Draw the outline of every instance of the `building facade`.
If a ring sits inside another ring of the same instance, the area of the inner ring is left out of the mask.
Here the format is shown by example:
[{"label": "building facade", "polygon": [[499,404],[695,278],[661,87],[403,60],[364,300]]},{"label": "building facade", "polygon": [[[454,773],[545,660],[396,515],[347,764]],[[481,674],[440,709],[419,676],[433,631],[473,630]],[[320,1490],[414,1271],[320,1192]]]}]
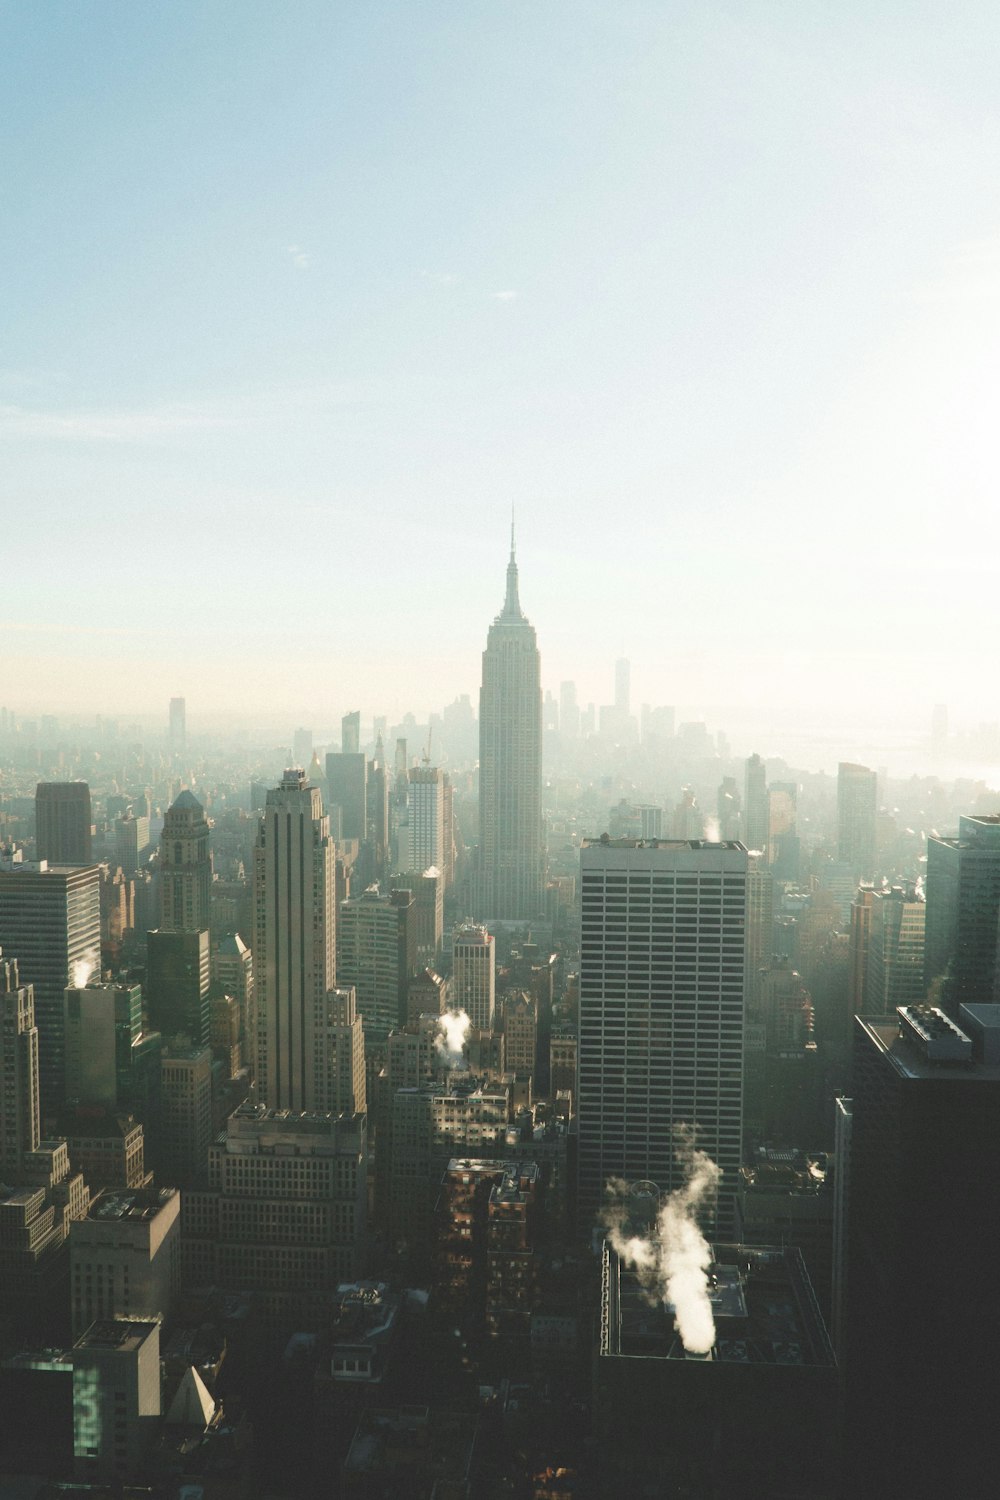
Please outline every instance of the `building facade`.
[{"label": "building facade", "polygon": [[649,1179],[668,1192],[685,1180],[685,1168],[677,1161],[678,1126],[694,1132],[695,1142],[721,1169],[719,1222],[729,1224],[741,1158],[744,1032],[747,853],[742,845],[679,840],[647,844],[605,840],[585,842],[581,850],[582,909],[579,1048],[579,1211],[584,1222],[599,1210],[610,1178]]},{"label": "building facade", "polygon": [[89,785],[81,780],[67,783],[42,782],[37,785],[35,798],[36,820],[36,857],[55,865],[89,865],[92,861],[92,811]]}]

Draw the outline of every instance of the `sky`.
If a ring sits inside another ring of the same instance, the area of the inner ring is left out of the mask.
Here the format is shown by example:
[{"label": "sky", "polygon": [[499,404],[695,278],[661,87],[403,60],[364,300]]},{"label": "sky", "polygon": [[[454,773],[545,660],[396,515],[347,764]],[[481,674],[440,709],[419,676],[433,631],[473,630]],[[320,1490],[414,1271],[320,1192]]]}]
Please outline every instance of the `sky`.
[{"label": "sky", "polygon": [[610,702],[615,658],[631,658],[634,702],[728,705],[785,718],[817,713],[928,725],[933,703],[948,702],[954,723],[998,719],[995,656],[1000,457],[1000,9],[994,3],[606,0],[143,1],[5,0],[0,22],[0,701],[19,711],[155,712],[182,693],[193,725],[199,712],[420,713],[477,688],[487,625],[502,603],[511,509],[516,513],[522,602],[538,632],[545,686],[574,678],[582,701]]}]

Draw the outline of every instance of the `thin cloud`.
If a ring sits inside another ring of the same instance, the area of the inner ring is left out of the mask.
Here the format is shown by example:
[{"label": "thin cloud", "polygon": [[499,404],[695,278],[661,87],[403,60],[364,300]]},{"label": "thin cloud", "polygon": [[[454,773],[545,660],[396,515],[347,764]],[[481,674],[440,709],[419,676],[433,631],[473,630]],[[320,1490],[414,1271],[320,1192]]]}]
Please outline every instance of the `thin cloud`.
[{"label": "thin cloud", "polygon": [[289,245],[287,248],[293,266],[299,269],[303,269],[308,268],[311,262],[311,256],[298,245]]},{"label": "thin cloud", "polygon": [[491,299],[505,302],[515,300],[518,296],[517,290],[499,290],[491,293]]},{"label": "thin cloud", "polygon": [[186,432],[216,429],[232,425],[232,421],[216,410],[183,405],[168,405],[144,410],[61,412],[35,410],[15,405],[0,405],[0,441],[40,440],[47,441],[132,443],[148,442]]}]

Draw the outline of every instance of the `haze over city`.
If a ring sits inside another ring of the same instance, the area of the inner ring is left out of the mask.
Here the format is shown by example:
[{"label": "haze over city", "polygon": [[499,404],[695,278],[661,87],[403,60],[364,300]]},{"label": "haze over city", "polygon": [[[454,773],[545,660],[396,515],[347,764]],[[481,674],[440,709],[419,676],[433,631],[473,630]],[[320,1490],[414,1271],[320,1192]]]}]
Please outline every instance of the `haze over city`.
[{"label": "haze over city", "polygon": [[937,4],[755,5],[737,9],[687,4],[296,4],[7,7],[0,64],[8,122],[0,270],[5,290],[0,427],[7,578],[45,577],[45,608],[8,588],[1,603],[7,695],[28,709],[150,713],[175,691],[222,711],[424,711],[476,686],[484,600],[492,605],[512,502],[547,686],[569,677],[599,703],[615,657],[631,657],[636,700],[817,716],[846,712],[878,729],[925,730],[933,702],[948,701],[955,723],[978,723],[989,658],[979,608],[997,553],[995,384],[1000,278],[995,6],[960,4],[944,26]]}]

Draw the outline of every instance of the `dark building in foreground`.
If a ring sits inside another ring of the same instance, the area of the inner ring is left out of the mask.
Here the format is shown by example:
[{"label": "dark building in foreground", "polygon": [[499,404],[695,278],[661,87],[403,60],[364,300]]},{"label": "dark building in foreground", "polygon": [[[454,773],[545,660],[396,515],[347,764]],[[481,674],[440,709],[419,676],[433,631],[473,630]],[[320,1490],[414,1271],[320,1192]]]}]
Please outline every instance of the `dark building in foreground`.
[{"label": "dark building in foreground", "polygon": [[924,964],[924,980],[928,990],[937,980],[942,982],[941,1005],[955,1018],[960,1004],[992,1001],[996,966],[998,918],[1000,911],[1000,815],[960,817],[958,838],[930,837],[927,846],[926,913]]},{"label": "dark building in foreground", "polygon": [[847,1431],[855,1470],[847,1479],[850,1495],[979,1497],[995,1494],[996,1353],[1000,1316],[1000,1286],[994,1273],[1000,1222],[1000,1006],[963,1007],[959,1026],[931,1007],[903,1007],[895,1018],[856,1018],[852,1134],[848,1185],[849,1215],[846,1320]]},{"label": "dark building in foreground", "polygon": [[594,1418],[597,1440],[598,1494],[728,1497],[771,1496],[832,1500],[836,1495],[836,1372],[833,1352],[798,1249],[759,1248],[716,1244],[708,1277],[717,1340],[707,1357],[686,1353],[669,1308],[649,1300],[634,1275],[607,1244],[603,1254],[601,1303],[595,1371]]}]

